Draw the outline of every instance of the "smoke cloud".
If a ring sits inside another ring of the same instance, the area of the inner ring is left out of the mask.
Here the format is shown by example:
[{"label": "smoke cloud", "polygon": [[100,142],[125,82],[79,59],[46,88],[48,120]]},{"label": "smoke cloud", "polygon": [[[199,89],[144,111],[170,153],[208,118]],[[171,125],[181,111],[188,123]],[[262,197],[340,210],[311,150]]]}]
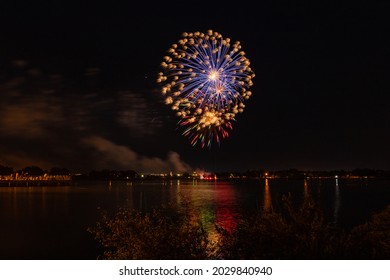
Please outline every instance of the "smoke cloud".
[{"label": "smoke cloud", "polygon": [[82,140],[83,144],[91,148],[97,152],[96,159],[103,166],[115,166],[116,168],[127,169],[131,169],[140,172],[160,173],[161,172],[192,172],[192,167],[180,159],[180,155],[176,152],[170,151],[165,159],[154,157],[149,157],[140,155],[127,146],[115,144],[109,140],[99,136],[91,136]]}]

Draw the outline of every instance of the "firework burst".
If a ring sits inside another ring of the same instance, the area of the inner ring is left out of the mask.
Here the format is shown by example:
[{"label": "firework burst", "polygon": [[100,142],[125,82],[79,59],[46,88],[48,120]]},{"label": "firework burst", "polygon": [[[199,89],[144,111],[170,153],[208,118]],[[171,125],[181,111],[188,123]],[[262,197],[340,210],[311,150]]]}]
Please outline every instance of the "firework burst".
[{"label": "firework burst", "polygon": [[172,108],[180,119],[179,126],[183,128],[183,135],[189,137],[192,145],[199,143],[204,147],[210,147],[214,140],[218,143],[222,139],[227,137],[232,128],[231,122],[235,120],[235,115],[242,112],[245,107],[244,101],[250,98],[252,93],[248,90],[252,85],[252,79],[255,75],[250,67],[250,63],[241,49],[240,42],[231,43],[230,38],[223,38],[221,34],[210,30],[205,34],[200,32],[188,33],[183,33],[181,39],[169,49],[161,64],[163,71],[158,74],[157,82],[162,84],[162,93],[165,98],[165,103]]},{"label": "firework burst", "polygon": [[232,124],[231,123],[234,119],[228,114],[224,114],[218,111],[212,110],[211,111],[207,111],[202,114],[186,116],[182,118],[179,122],[180,127],[184,128],[183,135],[188,137],[192,145],[201,144],[202,148],[206,146],[211,147],[211,143],[215,140],[219,144],[220,140],[229,136],[229,133],[232,128]]}]

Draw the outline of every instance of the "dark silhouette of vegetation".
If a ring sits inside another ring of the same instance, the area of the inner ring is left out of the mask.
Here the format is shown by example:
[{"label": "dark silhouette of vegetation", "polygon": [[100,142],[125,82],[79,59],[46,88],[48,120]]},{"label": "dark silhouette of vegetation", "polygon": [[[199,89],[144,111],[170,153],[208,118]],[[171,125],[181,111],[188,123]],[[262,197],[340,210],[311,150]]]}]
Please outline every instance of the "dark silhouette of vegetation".
[{"label": "dark silhouette of vegetation", "polygon": [[41,168],[37,166],[29,166],[22,169],[17,172],[24,175],[35,176],[41,176],[45,174],[45,171]]},{"label": "dark silhouette of vegetation", "polygon": [[226,259],[337,259],[343,257],[343,244],[346,237],[342,231],[325,222],[319,207],[310,199],[306,199],[298,209],[293,207],[291,196],[283,197],[284,203],[284,213],[279,213],[272,211],[258,211],[252,216],[241,221],[238,226],[236,231],[232,233],[220,227],[216,227],[221,237],[221,241],[218,245],[217,251]]},{"label": "dark silhouette of vegetation", "polygon": [[351,232],[348,247],[349,258],[366,259],[390,259],[390,204],[382,211],[378,213],[374,213],[369,221],[356,227]]},{"label": "dark silhouette of vegetation", "polygon": [[94,228],[89,228],[88,231],[95,235],[95,239],[99,240],[101,244],[105,249],[104,254],[98,258],[109,259],[206,259],[209,254],[210,242],[208,238],[207,233],[201,223],[192,216],[184,212],[178,212],[172,206],[166,207],[164,206],[159,209],[154,210],[150,213],[144,213],[131,209],[121,208],[112,219],[106,212],[102,212],[101,219]]},{"label": "dark silhouette of vegetation", "polygon": [[235,231],[229,231],[220,226],[215,225],[219,239],[212,241],[197,215],[187,210],[179,211],[173,206],[157,209],[150,213],[142,213],[136,210],[122,209],[112,217],[105,213],[95,227],[88,229],[106,250],[99,258],[108,259],[320,259],[388,259],[390,255],[390,206],[379,213],[374,214],[367,223],[358,226],[347,232],[324,221],[321,210],[311,197],[307,197],[299,207],[293,207],[291,196],[287,196],[283,198],[283,211],[277,212],[270,210],[259,210],[249,217],[244,218],[239,222]]},{"label": "dark silhouette of vegetation", "polygon": [[104,169],[102,170],[92,170],[87,177],[88,179],[97,180],[125,180],[137,178],[138,175],[136,171],[130,170],[112,170]]},{"label": "dark silhouette of vegetation", "polygon": [[[353,179],[360,178],[367,178],[390,179],[390,170],[373,169],[365,168],[357,168],[349,170],[300,170],[293,168],[282,170],[264,170],[264,169],[240,171],[233,171],[235,170],[221,172],[211,173],[210,178],[227,179],[251,179],[268,178],[291,179],[320,178],[349,178]],[[109,169],[95,170],[91,170],[85,173],[79,173],[73,174],[66,168],[52,167],[49,171],[37,166],[28,166],[20,170],[14,171],[13,167],[4,166],[0,164],[0,175],[12,175],[16,173],[20,175],[40,176],[46,173],[50,175],[71,175],[74,180],[129,180],[140,179],[144,180],[161,178],[160,174],[140,174],[134,170],[113,170]],[[180,174],[165,174],[163,178],[193,179],[198,177],[192,173],[186,172]]]},{"label": "dark silhouette of vegetation", "polygon": [[71,175],[71,173],[69,169],[65,168],[54,167],[50,169],[49,174],[50,175]]}]

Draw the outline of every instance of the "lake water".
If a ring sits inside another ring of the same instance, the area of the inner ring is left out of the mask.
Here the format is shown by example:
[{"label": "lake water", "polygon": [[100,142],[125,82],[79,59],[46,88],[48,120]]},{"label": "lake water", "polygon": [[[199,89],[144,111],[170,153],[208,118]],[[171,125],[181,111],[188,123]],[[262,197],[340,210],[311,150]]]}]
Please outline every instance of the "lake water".
[{"label": "lake water", "polygon": [[0,259],[22,260],[29,259],[50,259],[71,260],[94,259],[101,253],[101,249],[91,234],[87,232],[87,228],[93,226],[99,219],[99,208],[114,213],[118,207],[129,207],[146,211],[164,204],[172,203],[180,205],[184,200],[190,203],[191,210],[198,214],[209,231],[213,231],[213,224],[217,223],[227,228],[233,228],[240,216],[264,208],[280,210],[283,204],[282,197],[290,193],[298,206],[306,196],[311,196],[320,203],[327,221],[343,228],[349,228],[366,221],[372,213],[381,210],[390,203],[390,181],[365,179],[287,180],[277,179],[213,181],[193,180],[175,180],[165,180],[130,182],[117,181],[111,182],[78,182],[72,186],[22,187],[0,187]]}]

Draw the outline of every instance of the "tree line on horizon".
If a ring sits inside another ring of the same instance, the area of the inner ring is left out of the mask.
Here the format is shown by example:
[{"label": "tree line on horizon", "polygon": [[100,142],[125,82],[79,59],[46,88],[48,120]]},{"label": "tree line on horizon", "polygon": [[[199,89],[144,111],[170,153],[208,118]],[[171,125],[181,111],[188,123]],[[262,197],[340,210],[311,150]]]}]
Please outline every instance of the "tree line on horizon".
[{"label": "tree line on horizon", "polygon": [[[390,178],[390,170],[363,168],[358,168],[350,170],[339,169],[335,170],[300,170],[291,168],[281,170],[269,171],[262,169],[256,170],[236,171],[216,172],[211,174],[219,178],[280,178],[303,179],[309,177],[340,177],[338,178],[353,177],[380,178]],[[38,176],[46,174],[51,175],[72,175],[78,179],[100,179],[104,180],[129,179],[139,178],[141,174],[134,170],[120,170],[110,169],[92,170],[86,173],[82,173],[75,176],[70,169],[61,167],[52,167],[49,171],[38,166],[29,166],[16,170],[12,167],[0,165],[0,175],[10,175],[18,173],[19,174]],[[193,173],[185,172],[179,175],[182,178],[194,178]],[[167,177],[177,177],[177,174],[173,175],[167,174]],[[146,177],[156,177],[152,174],[147,174]]]},{"label": "tree line on horizon", "polygon": [[6,166],[0,165],[0,175],[12,175],[17,173],[21,175],[41,176],[45,174],[54,175],[71,175],[71,171],[69,169],[65,168],[54,167],[49,170],[46,170],[41,168],[37,166],[29,166],[25,167],[22,169],[15,170],[13,169],[15,168]]}]

